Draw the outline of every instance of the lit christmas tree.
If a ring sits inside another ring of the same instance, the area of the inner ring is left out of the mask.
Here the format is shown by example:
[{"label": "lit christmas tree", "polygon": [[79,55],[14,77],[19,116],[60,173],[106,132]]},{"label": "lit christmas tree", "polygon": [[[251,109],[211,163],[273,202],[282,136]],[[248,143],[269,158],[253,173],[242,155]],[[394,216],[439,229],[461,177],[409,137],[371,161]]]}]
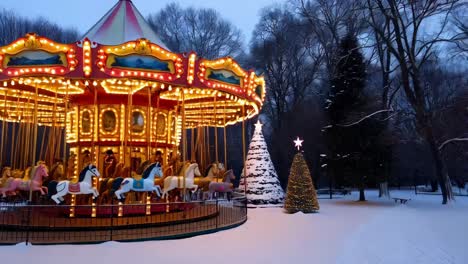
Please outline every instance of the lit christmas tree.
[{"label": "lit christmas tree", "polygon": [[[285,205],[284,203],[284,208],[287,213],[295,213],[301,211],[304,213],[311,213],[319,211],[319,205],[316,191],[314,187],[309,169],[302,153],[298,152],[295,156],[292,164],[289,177]],[[295,143],[299,151],[303,141],[298,138]]]},{"label": "lit christmas tree", "polygon": [[244,179],[247,183],[246,195],[249,205],[271,205],[282,204],[284,201],[284,192],[281,186],[275,169],[270,157],[262,132],[262,124],[257,122],[252,140],[251,140],[247,157],[245,170],[247,176],[245,180],[243,176],[244,172],[243,169],[239,188],[243,193],[245,190]]}]

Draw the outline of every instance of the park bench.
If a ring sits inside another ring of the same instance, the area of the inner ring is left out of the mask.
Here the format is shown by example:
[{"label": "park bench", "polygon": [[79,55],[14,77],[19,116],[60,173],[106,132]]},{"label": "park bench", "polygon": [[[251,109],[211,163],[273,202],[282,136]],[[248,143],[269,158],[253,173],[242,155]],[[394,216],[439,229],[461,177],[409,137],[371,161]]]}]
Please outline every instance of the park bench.
[{"label": "park bench", "polygon": [[396,202],[394,203],[400,202],[401,204],[405,204],[410,200],[412,199],[402,198],[391,198]]},{"label": "park bench", "polygon": [[[351,194],[351,190],[350,189],[342,188],[344,189],[339,188],[341,189],[331,189],[331,193],[335,195],[349,195]],[[321,195],[328,194],[326,195],[330,194],[330,189],[319,189],[318,191],[317,189],[317,194]]]}]

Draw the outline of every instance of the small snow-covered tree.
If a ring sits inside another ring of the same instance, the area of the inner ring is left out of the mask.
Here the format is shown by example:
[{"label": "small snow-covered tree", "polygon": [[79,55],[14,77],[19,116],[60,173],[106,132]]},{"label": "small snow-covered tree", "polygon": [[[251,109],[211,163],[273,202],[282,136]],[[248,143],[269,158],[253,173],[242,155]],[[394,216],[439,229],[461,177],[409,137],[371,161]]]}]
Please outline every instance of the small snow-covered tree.
[{"label": "small snow-covered tree", "polygon": [[[284,192],[281,186],[275,169],[270,157],[262,132],[262,124],[258,122],[256,123],[253,137],[250,143],[245,168],[242,173],[239,189],[243,192],[245,192],[249,204],[254,205],[270,205],[283,203],[284,199]],[[244,179],[244,170],[247,176]]]}]

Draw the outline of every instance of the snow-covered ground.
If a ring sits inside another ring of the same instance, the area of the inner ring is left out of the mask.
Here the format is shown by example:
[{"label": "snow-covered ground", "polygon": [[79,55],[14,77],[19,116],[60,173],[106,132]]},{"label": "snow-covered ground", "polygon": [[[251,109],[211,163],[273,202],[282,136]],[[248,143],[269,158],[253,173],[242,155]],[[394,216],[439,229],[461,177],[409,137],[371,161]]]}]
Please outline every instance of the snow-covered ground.
[{"label": "snow-covered ground", "polygon": [[441,196],[415,195],[410,191],[391,191],[393,197],[412,198],[406,205],[396,204],[390,200],[377,198],[376,192],[367,191],[368,202],[364,203],[355,202],[357,194],[334,200],[320,200],[320,213],[307,215],[300,213],[292,215],[284,214],[280,208],[250,209],[249,220],[238,228],[208,235],[179,240],[126,243],[111,242],[97,245],[29,246],[21,245],[0,247],[0,259],[21,263],[81,263],[246,263],[348,263],[394,264],[407,263],[457,263],[464,264],[468,263],[468,197],[458,197],[454,203],[445,206],[441,205]]}]

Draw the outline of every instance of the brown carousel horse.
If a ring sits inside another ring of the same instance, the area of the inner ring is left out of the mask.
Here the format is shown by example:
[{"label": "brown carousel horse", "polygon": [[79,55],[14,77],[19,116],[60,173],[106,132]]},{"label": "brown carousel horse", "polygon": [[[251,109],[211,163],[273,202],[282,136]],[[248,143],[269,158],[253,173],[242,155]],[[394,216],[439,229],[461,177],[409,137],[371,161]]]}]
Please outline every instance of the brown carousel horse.
[{"label": "brown carousel horse", "polygon": [[111,170],[113,171],[107,170],[106,174],[110,176],[111,177],[106,178],[102,178],[102,179],[99,184],[99,189],[98,189],[100,194],[99,199],[100,204],[109,203],[111,200],[113,195],[112,190],[113,183],[116,178],[127,178],[131,176],[130,170],[131,170],[129,166],[125,166],[125,164],[123,163],[117,163],[115,167]]},{"label": "brown carousel horse", "polygon": [[56,160],[56,163],[53,165],[52,166],[49,173],[49,177],[43,182],[43,186],[48,186],[48,184],[52,181],[59,181],[66,180],[65,170],[65,166],[64,166],[62,161],[60,160]]}]

